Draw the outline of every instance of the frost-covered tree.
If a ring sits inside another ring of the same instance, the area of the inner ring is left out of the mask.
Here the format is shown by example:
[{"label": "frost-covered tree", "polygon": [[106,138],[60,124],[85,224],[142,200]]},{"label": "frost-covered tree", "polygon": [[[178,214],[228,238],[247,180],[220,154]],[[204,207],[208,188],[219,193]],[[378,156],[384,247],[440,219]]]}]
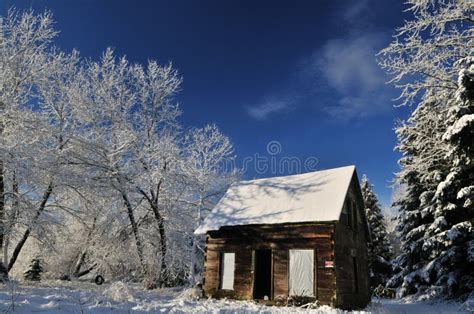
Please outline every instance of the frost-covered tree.
[{"label": "frost-covered tree", "polygon": [[152,226],[156,226],[159,236],[156,256],[159,261],[158,270],[158,278],[149,278],[149,286],[162,286],[166,280],[167,272],[167,254],[168,242],[167,233],[168,229],[166,218],[174,214],[176,194],[176,181],[180,175],[177,170],[180,166],[179,127],[176,119],[181,113],[174,97],[181,85],[181,78],[171,64],[160,66],[154,61],[150,61],[146,69],[139,65],[135,65],[130,69],[135,85],[134,91],[136,95],[135,110],[132,115],[132,121],[137,139],[133,146],[133,153],[130,164],[136,173],[128,178],[132,186],[132,191],[144,199],[145,207],[152,216]]},{"label": "frost-covered tree", "polygon": [[[208,125],[203,128],[190,130],[186,136],[186,157],[183,167],[190,189],[190,203],[193,213],[193,218],[195,222],[195,226],[189,231],[192,231],[200,225],[205,217],[230,185],[233,182],[238,178],[238,172],[233,168],[234,163],[233,148],[230,139],[219,130],[216,125]],[[191,249],[190,274],[189,276],[190,284],[193,285],[198,281],[196,277],[198,262],[198,256],[203,256],[203,240],[189,232],[188,235],[192,244]]]},{"label": "frost-covered tree", "polygon": [[84,183],[80,174],[63,161],[67,150],[71,149],[71,138],[75,136],[75,130],[73,118],[70,112],[72,104],[69,94],[69,81],[76,73],[76,63],[77,59],[75,55],[57,54],[49,55],[44,65],[45,72],[37,78],[34,86],[36,91],[34,107],[21,108],[21,114],[15,119],[20,122],[17,127],[10,152],[15,159],[16,179],[21,188],[15,198],[19,208],[17,218],[22,220],[22,225],[17,228],[19,235],[8,263],[8,269],[11,270],[30,235],[46,241],[50,238],[48,226],[55,223],[55,212],[64,208],[63,203],[68,192],[75,191]]},{"label": "frost-covered tree", "polygon": [[[5,205],[2,209],[4,238],[2,239],[4,258],[9,271],[13,268],[28,239],[32,236],[46,243],[51,237],[47,226],[54,222],[53,212],[61,207],[62,194],[71,187],[77,187],[80,183],[76,180],[73,184],[74,172],[63,161],[64,151],[70,148],[69,141],[74,132],[70,113],[71,105],[69,94],[69,80],[76,72],[77,54],[68,55],[54,50],[51,46],[51,41],[56,33],[52,27],[52,22],[50,13],[35,15],[31,12],[21,14],[11,11],[3,21],[4,40],[1,53],[9,56],[1,61],[5,80],[2,87],[2,126],[1,149],[2,157],[8,171],[3,171],[4,187],[8,188]],[[14,249],[9,252],[9,246]]]},{"label": "frost-covered tree", "polygon": [[114,56],[113,51],[109,49],[104,54],[100,62],[90,62],[78,76],[77,85],[77,92],[74,96],[76,106],[75,110],[78,121],[78,127],[84,131],[79,134],[76,141],[81,148],[77,154],[68,155],[68,163],[82,167],[84,171],[93,174],[92,180],[101,190],[110,189],[116,193],[111,198],[117,203],[122,203],[134,239],[138,261],[142,271],[146,271],[143,240],[140,234],[136,210],[136,200],[131,193],[131,184],[129,178],[134,175],[133,170],[129,165],[133,147],[137,140],[137,135],[134,131],[134,126],[131,120],[131,114],[135,105],[136,97],[131,83],[130,66],[125,58],[118,59]]},{"label": "frost-covered tree", "polygon": [[[472,138],[459,141],[456,150],[449,138],[453,128],[453,123],[466,112],[454,114],[456,106],[453,101],[458,98],[462,79],[458,80],[458,72],[463,69],[463,63],[457,61],[472,56],[474,49],[474,34],[472,13],[473,7],[472,1],[465,0],[451,1],[408,0],[409,9],[415,17],[398,29],[394,42],[380,53],[380,63],[393,77],[392,82],[402,90],[401,96],[402,104],[418,104],[408,121],[400,123],[396,130],[398,141],[397,148],[403,155],[399,162],[401,169],[396,178],[396,184],[403,186],[404,194],[393,204],[399,209],[397,230],[402,242],[402,254],[395,259],[395,274],[389,282],[389,286],[398,287],[400,296],[417,293],[422,296],[456,296],[472,290],[468,283],[471,279],[462,276],[453,269],[466,269],[466,264],[458,261],[467,255],[466,236],[469,232],[472,209],[464,208],[460,210],[459,203],[454,202],[453,195],[470,185],[456,180],[450,193],[443,193],[443,187],[448,186],[453,173],[461,173],[464,167],[459,167],[455,151],[466,151],[472,142]],[[459,125],[463,125],[469,118],[463,118]],[[447,196],[442,202],[441,195]],[[460,237],[453,239],[455,233]]]},{"label": "frost-covered tree", "polygon": [[228,138],[214,127],[184,132],[178,121],[180,110],[174,98],[180,87],[181,78],[171,64],[162,66],[151,60],[146,67],[129,63],[126,58],[117,58],[109,48],[99,61],[81,59],[76,51],[69,54],[51,46],[56,32],[52,27],[51,14],[18,13],[11,11],[0,23],[0,244],[7,269],[16,271],[39,252],[50,267],[45,274],[50,277],[75,278],[94,270],[112,278],[138,280],[150,287],[183,283],[187,280],[194,261],[192,232],[197,222],[196,217],[215,201],[233,173],[216,165],[230,157],[232,146]]},{"label": "frost-covered tree", "polygon": [[[57,32],[52,27],[51,13],[47,12],[36,16],[32,11],[20,13],[12,9],[8,11],[7,15],[0,20],[0,249],[4,249],[5,233],[10,225],[4,220],[7,218],[6,207],[8,199],[13,200],[12,193],[6,190],[16,184],[9,184],[6,179],[7,171],[15,178],[15,164],[7,161],[12,155],[8,148],[13,144],[8,141],[16,136],[15,131],[24,119],[19,120],[19,109],[23,106],[27,105],[34,93],[33,87],[36,79],[44,73],[44,66],[51,43]],[[14,200],[10,202],[15,204]]]},{"label": "frost-covered tree", "polygon": [[364,203],[365,211],[371,234],[371,241],[368,245],[370,282],[372,289],[376,288],[379,285],[385,285],[392,272],[391,260],[392,258],[392,248],[389,240],[384,218],[378,199],[366,175],[363,175],[361,187]]},{"label": "frost-covered tree", "polygon": [[[80,148],[78,154],[70,154],[69,163],[79,166],[92,175],[92,180],[102,191],[108,189],[117,195],[111,197],[118,203],[122,202],[125,216],[133,238],[142,275],[148,287],[160,286],[182,280],[189,268],[189,250],[175,241],[187,242],[195,226],[189,219],[192,210],[191,199],[199,194],[198,185],[208,193],[219,184],[223,184],[224,171],[210,169],[227,156],[232,146],[226,137],[213,129],[199,137],[199,146],[196,141],[189,142],[187,134],[181,133],[177,118],[181,113],[173,98],[180,86],[181,79],[171,65],[161,66],[152,60],[146,68],[136,64],[131,65],[124,58],[117,60],[109,49],[100,62],[89,63],[81,73],[76,98],[79,129],[85,131],[80,133],[77,142]],[[196,176],[196,159],[190,159],[190,152],[197,151],[197,147],[202,147],[200,158],[204,161],[202,169],[207,166],[208,178],[212,172],[214,180],[206,186]],[[187,256],[176,258],[179,250],[186,252]],[[170,246],[175,251],[168,254]],[[206,194],[205,198],[212,198]]]},{"label": "frost-covered tree", "polygon": [[407,11],[413,13],[413,19],[406,21],[404,25],[396,29],[395,39],[390,45],[379,53],[379,63],[387,72],[393,76],[391,82],[403,90],[400,96],[403,104],[410,104],[418,102],[420,97],[428,90],[444,93],[454,93],[457,88],[457,74],[460,68],[455,63],[461,58],[471,56],[474,43],[474,19],[472,15],[473,5],[472,0],[407,0],[408,7]]}]

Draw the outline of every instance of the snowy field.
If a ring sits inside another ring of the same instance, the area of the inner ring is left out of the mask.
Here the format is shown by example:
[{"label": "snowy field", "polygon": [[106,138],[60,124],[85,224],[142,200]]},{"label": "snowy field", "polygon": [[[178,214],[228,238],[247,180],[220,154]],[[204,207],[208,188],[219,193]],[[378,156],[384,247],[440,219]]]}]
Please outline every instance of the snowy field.
[{"label": "snowy field", "polygon": [[[122,283],[106,284],[99,286],[86,282],[55,282],[51,281],[34,285],[19,284],[15,286],[9,286],[1,285],[0,290],[0,312],[5,313],[120,313],[335,313],[350,313],[325,306],[310,310],[301,308],[279,307],[270,307],[251,302],[220,300],[193,300],[188,291],[184,291],[169,289],[150,291],[144,291],[137,286],[126,285]],[[377,299],[364,311],[355,311],[351,313],[468,313],[460,304],[434,303],[405,303],[400,301],[384,300]]]}]

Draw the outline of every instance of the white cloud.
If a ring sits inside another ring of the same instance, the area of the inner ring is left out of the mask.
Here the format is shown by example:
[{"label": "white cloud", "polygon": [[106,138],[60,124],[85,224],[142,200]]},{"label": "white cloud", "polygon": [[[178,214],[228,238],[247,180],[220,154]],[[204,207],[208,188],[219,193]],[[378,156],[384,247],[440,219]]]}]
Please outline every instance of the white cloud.
[{"label": "white cloud", "polygon": [[289,72],[287,86],[281,90],[268,95],[272,101],[263,101],[254,106],[246,107],[247,113],[253,118],[259,120],[265,120],[271,115],[278,113],[285,112],[288,108],[310,104],[317,104],[321,110],[325,112],[335,119],[346,120],[371,116],[384,113],[392,108],[391,101],[396,95],[392,87],[386,84],[388,77],[378,65],[376,61],[376,55],[387,43],[386,41],[390,38],[389,34],[374,32],[370,30],[371,21],[370,0],[361,0],[359,1],[348,1],[341,13],[343,24],[350,28],[345,36],[329,40],[308,57],[303,58],[293,73]]},{"label": "white cloud", "polygon": [[312,63],[310,74],[316,77],[321,76],[328,87],[334,89],[337,98],[333,103],[322,108],[335,118],[348,119],[356,117],[364,117],[380,113],[389,110],[391,106],[390,99],[393,91],[385,84],[387,78],[385,74],[376,63],[375,55],[383,45],[382,36],[373,32],[359,36],[351,36],[330,40],[319,50],[314,54],[310,63]]},{"label": "white cloud", "polygon": [[247,106],[246,109],[247,113],[253,118],[257,120],[263,120],[267,119],[269,115],[286,110],[290,107],[290,103],[285,101],[266,101],[259,104],[251,106]]},{"label": "white cloud", "polygon": [[330,86],[343,93],[352,92],[364,93],[372,91],[384,84],[385,78],[384,74],[376,63],[375,56],[380,46],[380,36],[371,34],[358,37],[342,38],[328,41],[321,50],[316,53],[315,58],[315,66],[317,66]]},{"label": "white cloud", "polygon": [[359,23],[363,20],[364,20],[364,16],[369,10],[369,1],[367,0],[359,0],[355,1],[350,1],[349,5],[344,10],[342,15],[344,20],[350,24]]},{"label": "white cloud", "polygon": [[383,113],[392,108],[391,100],[394,96],[393,89],[385,83],[388,78],[376,62],[376,54],[384,45],[384,35],[370,32],[359,35],[348,35],[344,37],[329,40],[322,47],[318,49],[308,58],[304,59],[292,75],[288,75],[288,83],[284,89],[271,94],[263,101],[255,105],[245,107],[248,115],[257,120],[266,120],[272,115],[284,112],[289,109],[304,104],[317,104],[321,110],[325,112],[335,119],[342,120],[349,120],[355,118],[362,118]]}]

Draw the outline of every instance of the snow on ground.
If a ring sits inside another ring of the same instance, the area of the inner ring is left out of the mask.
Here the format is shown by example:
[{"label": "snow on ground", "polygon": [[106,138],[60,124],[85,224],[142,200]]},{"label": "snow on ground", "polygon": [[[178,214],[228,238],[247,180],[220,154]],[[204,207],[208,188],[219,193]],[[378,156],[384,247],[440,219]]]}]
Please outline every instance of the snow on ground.
[{"label": "snow on ground", "polygon": [[[166,289],[150,291],[143,291],[139,286],[126,284],[119,282],[100,286],[87,282],[73,282],[49,281],[39,283],[35,285],[20,283],[16,285],[0,285],[0,312],[7,313],[50,313],[54,314],[71,313],[329,313],[334,314],[351,313],[336,309],[325,306],[310,310],[299,308],[265,306],[254,302],[209,299],[201,300],[193,300],[187,290]],[[396,300],[385,300],[377,299],[363,311],[356,311],[352,313],[379,313],[387,314],[396,313],[468,313],[468,311],[463,311],[460,304],[454,303],[406,303]]]}]

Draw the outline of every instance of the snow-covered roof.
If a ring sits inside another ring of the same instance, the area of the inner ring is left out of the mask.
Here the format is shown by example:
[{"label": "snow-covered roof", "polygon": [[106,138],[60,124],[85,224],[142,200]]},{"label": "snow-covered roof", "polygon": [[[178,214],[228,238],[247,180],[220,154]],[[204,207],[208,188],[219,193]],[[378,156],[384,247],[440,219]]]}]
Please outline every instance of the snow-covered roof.
[{"label": "snow-covered roof", "polygon": [[204,221],[196,230],[195,234],[202,234],[212,230],[217,230],[223,226],[230,226],[256,224],[271,224],[305,222],[317,222],[338,221],[341,213],[348,188],[355,170],[355,166],[344,167],[295,175],[268,178],[239,182],[231,186],[223,197]]}]

